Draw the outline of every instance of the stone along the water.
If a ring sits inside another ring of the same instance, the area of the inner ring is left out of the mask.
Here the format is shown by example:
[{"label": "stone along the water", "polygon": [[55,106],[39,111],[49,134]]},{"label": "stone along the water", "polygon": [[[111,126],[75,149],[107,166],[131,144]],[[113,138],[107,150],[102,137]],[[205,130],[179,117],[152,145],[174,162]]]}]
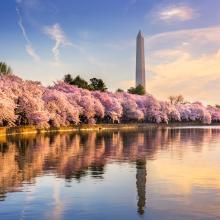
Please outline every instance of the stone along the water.
[{"label": "stone along the water", "polygon": [[145,88],[145,63],[144,46],[144,37],[142,32],[140,30],[137,36],[136,43],[136,86],[141,85]]}]

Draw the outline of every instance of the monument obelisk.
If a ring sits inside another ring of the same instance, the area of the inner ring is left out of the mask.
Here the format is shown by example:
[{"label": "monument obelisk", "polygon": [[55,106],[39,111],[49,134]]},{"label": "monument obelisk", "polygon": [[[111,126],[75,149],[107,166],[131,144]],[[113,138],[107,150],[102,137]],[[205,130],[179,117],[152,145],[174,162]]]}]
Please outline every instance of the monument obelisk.
[{"label": "monument obelisk", "polygon": [[144,46],[144,36],[142,32],[140,30],[139,32],[136,39],[136,86],[141,85],[146,89],[145,86],[145,63]]}]

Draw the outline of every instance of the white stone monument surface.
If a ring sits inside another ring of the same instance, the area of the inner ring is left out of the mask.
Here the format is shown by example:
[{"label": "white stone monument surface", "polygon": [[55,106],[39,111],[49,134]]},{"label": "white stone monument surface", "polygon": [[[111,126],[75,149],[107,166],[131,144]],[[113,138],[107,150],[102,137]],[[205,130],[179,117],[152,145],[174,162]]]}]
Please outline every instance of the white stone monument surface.
[{"label": "white stone monument surface", "polygon": [[139,32],[136,39],[136,86],[141,85],[145,88],[145,63],[144,46],[144,36],[142,32],[140,30]]}]

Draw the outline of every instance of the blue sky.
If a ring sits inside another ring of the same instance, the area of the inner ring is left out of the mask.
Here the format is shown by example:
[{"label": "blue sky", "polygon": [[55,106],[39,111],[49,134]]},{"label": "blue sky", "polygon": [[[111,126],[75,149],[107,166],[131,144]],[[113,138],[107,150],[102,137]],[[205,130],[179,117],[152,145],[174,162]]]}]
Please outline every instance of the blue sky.
[{"label": "blue sky", "polygon": [[86,79],[97,77],[104,79],[109,89],[114,90],[120,87],[124,89],[134,85],[135,69],[135,39],[139,28],[143,31],[145,36],[146,76],[147,91],[161,99],[166,99],[169,95],[182,93],[189,101],[201,100],[205,103],[220,103],[218,95],[219,91],[220,75],[220,15],[219,11],[220,5],[220,0],[190,0],[184,1],[160,0],[28,0],[2,0],[0,17],[1,31],[0,37],[1,59],[11,65],[16,74],[26,79],[40,80],[46,85],[62,78],[64,74],[69,73],[75,75],[79,74]]}]

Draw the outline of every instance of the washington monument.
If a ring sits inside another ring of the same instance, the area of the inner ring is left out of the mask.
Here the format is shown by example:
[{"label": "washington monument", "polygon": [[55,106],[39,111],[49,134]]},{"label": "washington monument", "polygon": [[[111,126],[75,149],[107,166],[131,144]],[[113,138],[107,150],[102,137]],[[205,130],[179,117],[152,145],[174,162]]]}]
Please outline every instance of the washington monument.
[{"label": "washington monument", "polygon": [[145,86],[145,63],[144,46],[144,37],[142,32],[140,30],[139,32],[136,39],[136,86],[141,85],[146,89]]}]

